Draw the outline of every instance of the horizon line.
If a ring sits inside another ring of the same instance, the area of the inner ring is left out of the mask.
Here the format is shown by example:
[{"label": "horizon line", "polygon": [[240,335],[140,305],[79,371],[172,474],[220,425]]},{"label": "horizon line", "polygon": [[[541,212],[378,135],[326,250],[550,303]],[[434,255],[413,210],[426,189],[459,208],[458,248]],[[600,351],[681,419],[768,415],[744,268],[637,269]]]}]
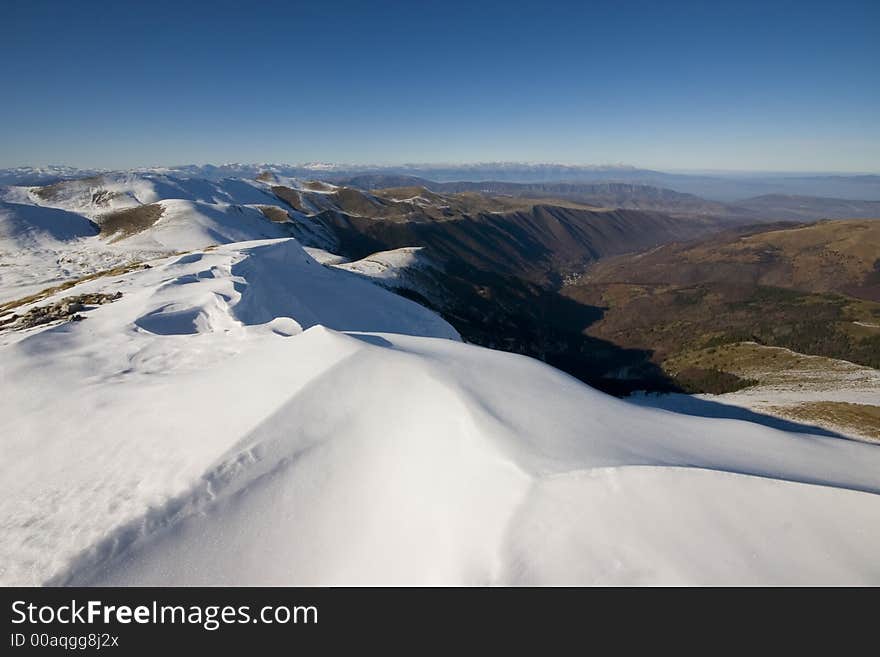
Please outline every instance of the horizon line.
[{"label": "horizon line", "polygon": [[388,163],[310,160],[301,162],[265,161],[188,162],[175,164],[159,164],[122,167],[86,166],[58,163],[26,164],[4,167],[0,170],[59,168],[108,173],[140,170],[181,169],[187,167],[248,167],[271,166],[319,170],[323,168],[340,170],[351,169],[378,170],[400,168],[425,169],[448,167],[528,166],[533,167],[558,167],[571,169],[596,170],[610,169],[691,175],[710,174],[793,174],[810,176],[839,175],[857,176],[862,175],[880,175],[880,169],[872,171],[862,170],[770,169],[704,168],[661,167],[643,166],[625,163],[575,163],[547,160],[493,160],[433,161]]}]

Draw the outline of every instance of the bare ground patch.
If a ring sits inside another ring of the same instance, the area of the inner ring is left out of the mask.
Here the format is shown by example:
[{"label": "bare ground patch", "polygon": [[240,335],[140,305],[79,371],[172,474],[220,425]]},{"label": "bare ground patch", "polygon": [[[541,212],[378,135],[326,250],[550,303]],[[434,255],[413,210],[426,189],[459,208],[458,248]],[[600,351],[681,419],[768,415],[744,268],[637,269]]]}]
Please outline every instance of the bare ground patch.
[{"label": "bare ground patch", "polygon": [[332,185],[328,184],[324,182],[315,180],[316,181],[307,181],[302,183],[302,187],[311,191],[326,192],[331,192],[336,188]]},{"label": "bare ground patch", "polygon": [[846,402],[826,401],[802,403],[796,406],[788,406],[772,407],[768,409],[781,416],[796,420],[827,427],[839,427],[856,433],[873,440],[880,440],[880,407],[871,405]]},{"label": "bare ground patch", "polygon": [[15,309],[23,307],[47,298],[58,292],[69,289],[81,283],[103,277],[123,274],[141,268],[150,268],[148,264],[140,262],[135,262],[94,273],[53,286],[27,296],[0,304],[0,326],[9,320],[6,316]]},{"label": "bare ground patch", "polygon": [[78,312],[87,310],[89,306],[102,305],[116,300],[122,297],[121,291],[114,294],[98,293],[92,293],[70,296],[44,306],[33,307],[21,315],[13,314],[0,319],[0,329],[21,330],[43,325],[58,321],[79,321],[85,318]]},{"label": "bare ground patch", "polygon": [[284,209],[276,206],[258,206],[260,210],[266,218],[273,222],[280,223],[284,223],[290,220],[290,217]]},{"label": "bare ground patch", "polygon": [[307,212],[299,192],[288,187],[276,185],[270,188],[277,198],[291,206],[295,210],[299,212]]},{"label": "bare ground patch", "polygon": [[108,213],[101,216],[97,219],[100,229],[100,235],[112,242],[121,240],[143,231],[154,225],[161,217],[165,208],[159,204],[153,203]]}]

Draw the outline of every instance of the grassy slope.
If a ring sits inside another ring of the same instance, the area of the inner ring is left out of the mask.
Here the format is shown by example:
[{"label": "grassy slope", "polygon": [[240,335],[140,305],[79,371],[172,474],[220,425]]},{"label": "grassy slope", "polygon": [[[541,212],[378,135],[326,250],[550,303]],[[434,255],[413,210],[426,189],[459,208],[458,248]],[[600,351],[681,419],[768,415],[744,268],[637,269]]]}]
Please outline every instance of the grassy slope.
[{"label": "grassy slope", "polygon": [[721,371],[755,382],[741,394],[726,396],[730,401],[763,412],[875,440],[880,439],[880,406],[868,402],[875,399],[880,403],[880,372],[874,369],[839,360],[801,354],[784,349],[744,342],[715,346],[683,353],[666,361],[663,365],[674,374],[693,368]]},{"label": "grassy slope", "polygon": [[742,388],[743,381],[719,379],[718,372],[736,373],[731,369],[675,366],[675,359],[708,347],[747,341],[880,367],[880,269],[880,221],[831,221],[808,226],[787,227],[763,232],[747,231],[695,243],[663,246],[643,254],[629,255],[600,262],[579,280],[563,291],[572,299],[606,308],[603,318],[588,329],[589,334],[625,347],[653,351],[653,359],[668,373],[679,376],[683,389],[713,392]]}]

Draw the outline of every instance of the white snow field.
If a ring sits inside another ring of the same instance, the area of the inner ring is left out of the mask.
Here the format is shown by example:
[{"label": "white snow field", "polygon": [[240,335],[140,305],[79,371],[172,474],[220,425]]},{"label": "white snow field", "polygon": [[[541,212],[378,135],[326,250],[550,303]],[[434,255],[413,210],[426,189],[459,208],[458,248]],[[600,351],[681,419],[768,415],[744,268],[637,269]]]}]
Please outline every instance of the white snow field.
[{"label": "white snow field", "polygon": [[149,268],[89,280],[37,303],[88,292],[123,293],[116,301],[82,311],[83,321],[0,332],[0,442],[0,583],[5,584],[213,585],[460,584],[880,584],[880,448],[855,441],[779,431],[744,421],[694,417],[638,406],[607,396],[536,360],[463,344],[452,327],[432,312],[352,273],[316,262],[293,238],[233,243],[152,260]]},{"label": "white snow field", "polygon": [[[308,234],[318,246],[329,246],[326,236],[313,233],[317,230],[303,214],[294,212],[300,223],[278,223],[268,220],[258,208],[267,206],[286,207],[271,191],[270,186],[253,180],[227,179],[212,181],[153,173],[134,173],[128,172],[65,181],[46,187],[0,186],[0,303],[24,297],[54,285],[78,279],[100,271],[169,254],[223,243]],[[129,235],[98,236],[99,223],[110,213],[149,204],[161,209],[161,217],[149,229]]]},{"label": "white snow field", "polygon": [[[118,265],[118,256],[111,259],[113,264],[103,263],[98,255],[104,249],[92,249],[89,257],[80,258],[82,245],[96,242],[98,229],[84,216],[59,209],[36,206],[32,204],[0,201],[0,302],[30,294],[59,281],[78,276],[95,267]],[[84,258],[88,264],[79,265]]]}]

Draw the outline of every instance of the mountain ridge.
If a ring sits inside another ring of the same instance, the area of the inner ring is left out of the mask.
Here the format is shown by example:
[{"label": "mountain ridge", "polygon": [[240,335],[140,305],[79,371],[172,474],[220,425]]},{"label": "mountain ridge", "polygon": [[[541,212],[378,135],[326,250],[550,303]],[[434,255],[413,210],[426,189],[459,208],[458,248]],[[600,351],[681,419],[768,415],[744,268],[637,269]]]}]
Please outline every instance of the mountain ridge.
[{"label": "mountain ridge", "polygon": [[[713,201],[726,203],[767,194],[795,194],[856,200],[880,200],[880,174],[811,174],[751,172],[715,172],[689,173],[667,172],[627,166],[577,165],[520,163],[488,163],[469,165],[368,165],[316,164],[298,165],[264,163],[260,164],[186,165],[171,167],[143,167],[129,170],[144,173],[162,173],[215,180],[226,177],[256,178],[262,171],[271,171],[280,175],[303,178],[323,177],[331,182],[366,174],[414,176],[441,182],[464,181],[489,181],[529,183],[544,182],[586,183],[591,182],[623,182],[669,188],[682,193],[691,193]],[[112,172],[112,170],[92,169],[77,170],[73,167],[21,167],[0,170],[0,184],[23,185],[46,184],[60,180]]]}]

